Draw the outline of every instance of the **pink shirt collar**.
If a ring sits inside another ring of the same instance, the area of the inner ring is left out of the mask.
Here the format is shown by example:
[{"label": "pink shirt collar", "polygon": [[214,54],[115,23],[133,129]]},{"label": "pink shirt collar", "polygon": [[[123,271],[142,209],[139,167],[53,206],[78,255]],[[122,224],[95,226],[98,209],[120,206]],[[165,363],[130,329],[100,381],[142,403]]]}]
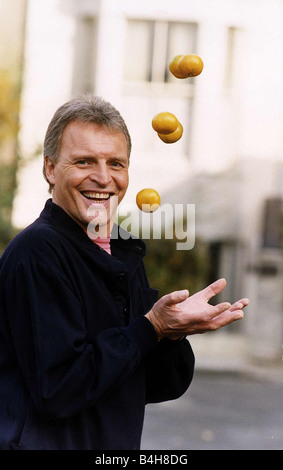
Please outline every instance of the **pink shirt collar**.
[{"label": "pink shirt collar", "polygon": [[97,238],[91,240],[94,242],[101,248],[105,250],[107,253],[111,255],[110,238],[111,237],[105,238],[101,238],[97,237]]}]

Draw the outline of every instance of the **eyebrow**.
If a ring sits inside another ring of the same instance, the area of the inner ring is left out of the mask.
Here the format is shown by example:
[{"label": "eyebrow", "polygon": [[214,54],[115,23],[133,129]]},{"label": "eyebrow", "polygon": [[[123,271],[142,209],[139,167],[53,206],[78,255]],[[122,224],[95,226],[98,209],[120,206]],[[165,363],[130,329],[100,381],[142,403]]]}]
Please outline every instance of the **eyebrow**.
[{"label": "eyebrow", "polygon": [[[69,157],[72,161],[85,160],[91,162],[95,161],[100,157],[98,157],[94,155],[82,154],[80,155],[76,153],[72,154],[70,154]],[[111,160],[125,162],[128,164],[129,164],[129,159],[128,155],[123,156],[119,154],[115,155],[108,156],[108,159]]]},{"label": "eyebrow", "polygon": [[[99,158],[100,155],[96,156],[97,155],[92,155],[81,153],[83,154],[73,153],[75,154],[70,154],[69,157],[73,159],[83,158],[85,159],[94,160],[98,158]],[[116,155],[107,156],[107,158],[120,159],[127,159],[127,156],[123,156],[119,154],[114,154]]]}]

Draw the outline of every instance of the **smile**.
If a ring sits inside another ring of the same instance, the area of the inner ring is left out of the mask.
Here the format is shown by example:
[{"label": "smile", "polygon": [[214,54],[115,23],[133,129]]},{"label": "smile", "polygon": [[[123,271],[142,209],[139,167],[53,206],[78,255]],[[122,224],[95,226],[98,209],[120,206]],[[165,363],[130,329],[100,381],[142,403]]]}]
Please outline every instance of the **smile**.
[{"label": "smile", "polygon": [[84,191],[80,193],[88,199],[97,202],[103,202],[109,199],[112,194],[108,193],[102,193],[94,192]]}]

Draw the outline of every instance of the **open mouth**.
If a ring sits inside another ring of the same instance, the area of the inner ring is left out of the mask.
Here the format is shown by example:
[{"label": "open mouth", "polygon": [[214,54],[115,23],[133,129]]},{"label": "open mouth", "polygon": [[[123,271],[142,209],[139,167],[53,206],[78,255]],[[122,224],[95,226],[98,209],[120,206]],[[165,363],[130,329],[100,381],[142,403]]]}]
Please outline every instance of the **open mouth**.
[{"label": "open mouth", "polygon": [[103,193],[86,191],[82,191],[81,194],[87,199],[96,203],[102,203],[108,200],[109,200],[112,195],[112,193]]}]

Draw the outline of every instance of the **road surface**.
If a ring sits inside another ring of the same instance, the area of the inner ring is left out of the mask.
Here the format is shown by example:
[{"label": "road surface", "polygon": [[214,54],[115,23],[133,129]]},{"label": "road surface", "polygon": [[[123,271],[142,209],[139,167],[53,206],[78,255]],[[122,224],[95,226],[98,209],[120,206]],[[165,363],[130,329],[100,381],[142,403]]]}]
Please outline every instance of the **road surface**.
[{"label": "road surface", "polygon": [[180,399],[169,402],[147,406],[142,444],[142,450],[270,450],[283,450],[283,380],[277,381],[262,377],[258,377],[229,373],[213,373],[197,372],[189,390]]}]

